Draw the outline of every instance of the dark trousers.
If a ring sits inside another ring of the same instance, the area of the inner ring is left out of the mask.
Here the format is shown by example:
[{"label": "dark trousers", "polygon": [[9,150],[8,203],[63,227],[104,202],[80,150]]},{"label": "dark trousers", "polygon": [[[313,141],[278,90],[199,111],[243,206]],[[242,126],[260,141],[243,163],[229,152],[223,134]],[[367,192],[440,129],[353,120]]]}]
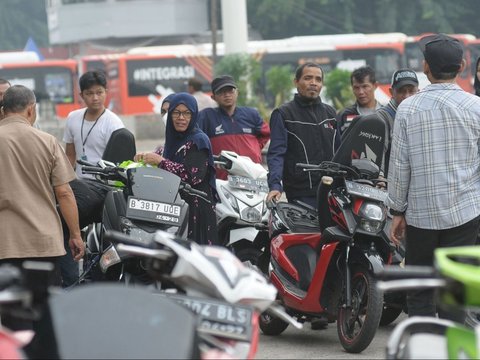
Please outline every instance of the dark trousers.
[{"label": "dark trousers", "polygon": [[[94,222],[100,222],[102,218],[102,214],[103,206],[106,195],[111,189],[109,186],[101,184],[93,180],[85,179],[75,179],[70,184],[76,200],[78,210],[80,229]],[[73,259],[69,245],[69,230],[60,213],[62,223],[66,255],[60,258],[58,264],[60,268],[62,277],[62,287],[68,287],[75,283],[79,276],[78,264]]]},{"label": "dark trousers", "polygon": [[[460,226],[450,229],[438,230],[422,229],[411,226],[407,226],[406,233],[406,252],[405,261],[406,265],[410,265],[433,266],[434,260],[434,252],[435,248],[475,245],[480,225],[480,217],[478,217]],[[463,323],[464,315],[463,311],[458,310],[437,308],[434,299],[434,290],[413,290],[408,292],[407,299],[408,312],[409,316],[430,316],[435,317],[438,309],[439,317]]]}]

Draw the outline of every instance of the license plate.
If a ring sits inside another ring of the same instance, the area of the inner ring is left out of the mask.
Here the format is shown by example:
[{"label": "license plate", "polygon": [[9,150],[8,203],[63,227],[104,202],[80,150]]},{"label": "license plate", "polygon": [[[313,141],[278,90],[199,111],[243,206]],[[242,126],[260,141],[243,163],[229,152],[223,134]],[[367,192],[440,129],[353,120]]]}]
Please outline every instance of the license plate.
[{"label": "license plate", "polygon": [[213,299],[196,298],[178,294],[164,293],[167,297],[171,298],[196,313],[199,318],[199,326],[201,331],[209,334],[218,336],[229,337],[233,339],[250,341],[252,334],[252,317],[254,313],[251,307],[240,305],[234,305]]},{"label": "license plate", "polygon": [[147,200],[140,199],[129,196],[128,201],[126,215],[128,218],[146,221],[175,225],[180,225],[181,206],[179,205]]},{"label": "license plate", "polygon": [[246,190],[262,192],[268,192],[268,184],[266,180],[247,178],[249,177],[235,176],[229,175],[228,178],[229,185],[232,187]]},{"label": "license plate", "polygon": [[350,194],[359,196],[383,202],[387,199],[387,192],[374,187],[369,185],[361,184],[351,181],[345,181],[347,190]]}]

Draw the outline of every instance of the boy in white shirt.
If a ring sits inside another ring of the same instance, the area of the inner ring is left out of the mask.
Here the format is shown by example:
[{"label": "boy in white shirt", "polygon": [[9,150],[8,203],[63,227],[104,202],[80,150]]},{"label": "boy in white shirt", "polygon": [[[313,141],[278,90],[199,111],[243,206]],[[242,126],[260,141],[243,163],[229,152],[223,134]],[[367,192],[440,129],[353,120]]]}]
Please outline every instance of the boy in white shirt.
[{"label": "boy in white shirt", "polygon": [[107,94],[107,83],[105,75],[102,71],[88,71],[81,76],[79,80],[80,90],[80,95],[87,107],[73,111],[68,115],[65,128],[63,140],[66,144],[66,154],[71,164],[75,168],[78,177],[92,177],[81,173],[81,166],[76,166],[76,160],[81,159],[95,164],[101,159],[107,144],[113,131],[125,126],[118,116],[105,107],[105,103]]}]

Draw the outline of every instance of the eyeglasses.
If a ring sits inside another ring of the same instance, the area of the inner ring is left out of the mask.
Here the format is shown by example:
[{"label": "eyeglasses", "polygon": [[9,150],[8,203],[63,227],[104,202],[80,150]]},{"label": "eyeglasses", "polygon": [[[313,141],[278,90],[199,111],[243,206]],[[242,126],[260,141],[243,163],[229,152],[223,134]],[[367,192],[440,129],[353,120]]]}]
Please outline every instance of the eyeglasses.
[{"label": "eyeglasses", "polygon": [[99,97],[105,95],[106,91],[104,90],[99,90],[94,92],[92,91],[86,91],[82,94],[85,96],[88,97],[93,97],[95,95]]},{"label": "eyeglasses", "polygon": [[214,94],[216,95],[223,96],[225,95],[234,93],[236,90],[236,88],[232,87],[226,87],[219,90]]},{"label": "eyeglasses", "polygon": [[193,114],[189,111],[186,111],[182,112],[177,110],[173,110],[175,111],[172,111],[172,117],[174,118],[178,118],[182,115],[187,120],[191,119],[192,115]]}]

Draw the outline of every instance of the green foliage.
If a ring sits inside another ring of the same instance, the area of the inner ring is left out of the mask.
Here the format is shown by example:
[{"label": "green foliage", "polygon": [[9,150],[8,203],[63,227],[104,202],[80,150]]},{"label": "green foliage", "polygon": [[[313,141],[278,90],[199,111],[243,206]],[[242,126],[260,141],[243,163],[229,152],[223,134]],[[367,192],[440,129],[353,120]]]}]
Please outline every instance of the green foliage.
[{"label": "green foliage", "polygon": [[266,79],[266,84],[267,90],[273,94],[275,98],[274,108],[275,108],[282,104],[289,99],[291,92],[294,87],[293,82],[293,76],[291,68],[288,64],[283,66],[273,66],[265,73]]},{"label": "green foliage", "polygon": [[350,75],[352,74],[349,71],[340,69],[335,69],[326,74],[324,81],[326,96],[333,102],[335,109],[343,109],[348,105],[354,102],[355,98],[351,89]]},{"label": "green foliage", "polygon": [[253,101],[254,101],[254,93],[257,89],[259,80],[261,75],[261,66],[259,62],[248,54],[242,53],[244,54],[232,54],[224,56],[219,62],[215,64],[214,70],[215,76],[225,75],[229,75],[233,77],[237,84],[239,93],[238,98],[238,105],[242,106],[247,105]]},{"label": "green foliage", "polygon": [[0,5],[0,51],[22,50],[25,45],[29,37],[33,38],[39,47],[44,47],[49,45],[48,34],[47,19],[45,7],[45,1],[39,0],[1,0]]},{"label": "green foliage", "polygon": [[270,39],[302,35],[336,34],[358,32],[362,33],[401,32],[411,35],[416,35],[427,32],[462,33],[469,33],[480,37],[480,30],[478,26],[478,15],[480,11],[480,1],[470,0],[407,0],[403,1],[393,0],[264,0],[247,0],[247,5],[249,24],[265,38]]}]

